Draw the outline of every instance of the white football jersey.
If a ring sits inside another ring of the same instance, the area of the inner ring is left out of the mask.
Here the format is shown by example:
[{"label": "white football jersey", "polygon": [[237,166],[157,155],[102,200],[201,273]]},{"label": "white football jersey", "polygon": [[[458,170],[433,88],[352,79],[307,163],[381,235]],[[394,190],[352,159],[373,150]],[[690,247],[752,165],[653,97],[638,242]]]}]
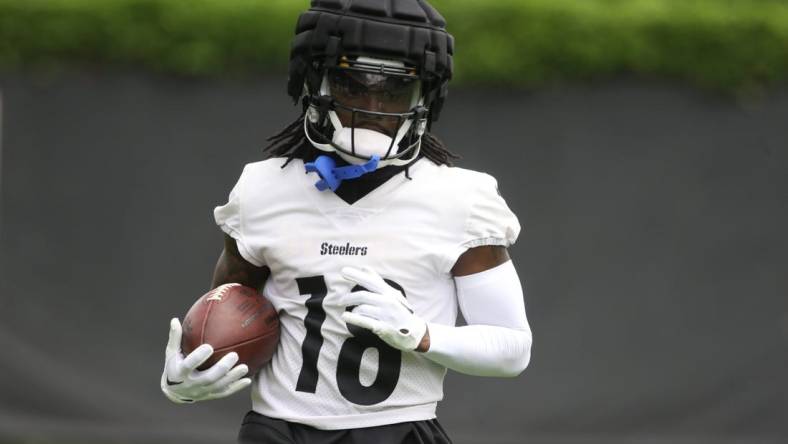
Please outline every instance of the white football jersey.
[{"label": "white football jersey", "polygon": [[437,165],[423,158],[410,167],[410,180],[401,172],[350,206],[331,191],[318,191],[314,185],[320,178],[314,173],[306,174],[302,160],[292,160],[285,169],[281,158],[247,164],[227,203],[213,211],[218,226],[236,240],[241,255],[252,264],[269,267],[272,273],[263,290],[280,315],[281,341],[271,363],[258,373],[252,389],[253,410],[261,414],[322,429],[358,428],[435,418],[436,403],[443,398],[442,385],[446,369],[415,352],[401,352],[387,345],[368,330],[346,325],[339,316],[348,308],[337,304],[338,296],[354,290],[353,285],[341,277],[340,271],[344,266],[370,267],[405,295],[418,316],[429,322],[455,326],[458,309],[451,267],[466,249],[483,245],[511,245],[521,231],[518,221],[498,192],[494,177],[469,170]]}]

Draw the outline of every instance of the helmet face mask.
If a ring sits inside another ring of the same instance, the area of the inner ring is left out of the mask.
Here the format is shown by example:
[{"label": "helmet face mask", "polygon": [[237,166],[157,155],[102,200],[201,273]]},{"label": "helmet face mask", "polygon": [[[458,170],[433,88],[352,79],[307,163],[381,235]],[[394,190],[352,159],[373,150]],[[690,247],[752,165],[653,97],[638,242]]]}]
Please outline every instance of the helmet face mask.
[{"label": "helmet face mask", "polygon": [[357,164],[366,162],[376,155],[381,161],[380,166],[406,164],[417,157],[421,137],[426,129],[428,109],[423,106],[421,81],[412,68],[406,68],[402,62],[364,57],[352,60],[344,56],[338,66],[325,69],[318,94],[309,93],[305,132],[314,146],[322,151],[335,151],[348,162]]}]

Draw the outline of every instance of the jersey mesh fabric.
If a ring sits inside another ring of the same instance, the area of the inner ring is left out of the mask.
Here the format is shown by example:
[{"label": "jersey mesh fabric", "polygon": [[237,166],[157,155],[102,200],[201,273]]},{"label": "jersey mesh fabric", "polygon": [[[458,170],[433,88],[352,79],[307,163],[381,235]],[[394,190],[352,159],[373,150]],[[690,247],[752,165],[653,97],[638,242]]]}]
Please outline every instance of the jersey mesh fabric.
[{"label": "jersey mesh fabric", "polygon": [[248,164],[226,203],[213,212],[218,226],[237,241],[241,255],[255,265],[267,265],[272,273],[263,290],[280,314],[281,340],[271,364],[258,373],[253,386],[253,409],[262,415],[323,429],[348,429],[435,418],[436,403],[442,398],[442,383],[446,369],[417,353],[395,351],[368,332],[351,331],[340,318],[346,308],[336,302],[339,296],[353,290],[353,284],[342,277],[339,271],[346,266],[369,266],[402,289],[417,315],[430,322],[453,326],[458,312],[455,289],[449,270],[460,254],[474,245],[511,245],[519,234],[520,225],[496,190],[496,182],[491,176],[463,169],[438,166],[423,158],[410,168],[411,181],[400,173],[350,206],[332,193],[315,190],[316,174],[304,174],[303,162],[295,160],[282,169],[283,158]]},{"label": "jersey mesh fabric", "polygon": [[236,240],[237,245],[242,256],[249,262],[259,267],[264,265],[262,260],[254,255],[253,251],[249,249],[242,230],[242,219],[241,196],[243,192],[245,174],[243,172],[241,177],[229,194],[228,202],[223,206],[214,208],[214,218],[216,222],[224,232]]}]

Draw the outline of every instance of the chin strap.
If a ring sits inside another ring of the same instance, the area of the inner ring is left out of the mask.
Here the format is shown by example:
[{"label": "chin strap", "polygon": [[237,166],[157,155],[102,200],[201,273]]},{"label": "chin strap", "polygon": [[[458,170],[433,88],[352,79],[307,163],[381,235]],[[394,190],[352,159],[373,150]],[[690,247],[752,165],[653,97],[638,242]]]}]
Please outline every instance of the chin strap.
[{"label": "chin strap", "polygon": [[321,180],[315,183],[316,188],[321,191],[328,189],[335,192],[343,180],[356,178],[376,170],[380,159],[379,156],[374,156],[366,163],[359,165],[351,165],[340,167],[336,167],[336,162],[333,158],[326,155],[321,155],[313,162],[305,163],[306,172],[317,172]]}]

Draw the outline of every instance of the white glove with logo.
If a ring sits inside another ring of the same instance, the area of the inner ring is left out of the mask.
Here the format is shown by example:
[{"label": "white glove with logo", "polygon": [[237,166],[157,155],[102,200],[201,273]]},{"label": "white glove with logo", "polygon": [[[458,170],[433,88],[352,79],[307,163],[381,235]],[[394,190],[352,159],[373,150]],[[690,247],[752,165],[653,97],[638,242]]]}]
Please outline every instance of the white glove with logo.
[{"label": "white glove with logo", "polygon": [[351,311],[347,311],[342,314],[342,318],[346,323],[355,325],[370,330],[391,346],[402,351],[414,351],[418,346],[426,333],[427,327],[426,322],[414,314],[412,307],[401,292],[384,281],[382,277],[373,270],[367,267],[361,269],[349,267],[344,267],[341,272],[344,278],[363,287],[369,291],[359,291],[347,293],[339,298],[338,303],[345,306],[355,306]]},{"label": "white glove with logo", "polygon": [[207,344],[202,344],[184,358],[180,348],[182,332],[181,325],[177,318],[172,318],[170,325],[169,339],[166,349],[164,371],[161,378],[161,389],[170,400],[177,403],[184,403],[221,398],[229,396],[251,384],[251,378],[242,378],[249,371],[245,364],[235,366],[239,358],[237,354],[233,352],[222,357],[216,364],[205,370],[201,371],[196,369],[213,354],[213,348]]}]

